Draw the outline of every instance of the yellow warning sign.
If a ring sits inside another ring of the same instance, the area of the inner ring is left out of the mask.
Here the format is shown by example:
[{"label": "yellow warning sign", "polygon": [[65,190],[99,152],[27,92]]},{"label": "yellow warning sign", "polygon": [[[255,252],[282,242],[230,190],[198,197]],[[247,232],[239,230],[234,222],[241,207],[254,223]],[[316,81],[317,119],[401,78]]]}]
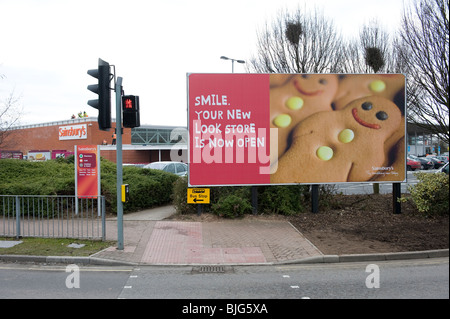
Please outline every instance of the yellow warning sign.
[{"label": "yellow warning sign", "polygon": [[187,191],[187,203],[194,204],[209,204],[210,202],[210,189],[208,188],[188,188]]}]

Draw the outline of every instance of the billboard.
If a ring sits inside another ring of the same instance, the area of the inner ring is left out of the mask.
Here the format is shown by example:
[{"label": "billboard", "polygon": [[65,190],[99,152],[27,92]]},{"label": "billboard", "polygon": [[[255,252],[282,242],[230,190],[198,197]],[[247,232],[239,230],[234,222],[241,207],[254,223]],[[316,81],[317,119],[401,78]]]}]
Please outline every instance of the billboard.
[{"label": "billboard", "polygon": [[189,184],[193,186],[293,184],[318,184],[356,182],[402,182],[406,179],[405,150],[405,77],[401,74],[187,74],[188,98],[189,162]]},{"label": "billboard", "polygon": [[23,153],[20,151],[16,151],[0,150],[0,159],[23,159]]},{"label": "billboard", "polygon": [[28,153],[27,157],[29,161],[43,161],[50,160],[51,158],[51,151],[47,150],[30,150]]}]

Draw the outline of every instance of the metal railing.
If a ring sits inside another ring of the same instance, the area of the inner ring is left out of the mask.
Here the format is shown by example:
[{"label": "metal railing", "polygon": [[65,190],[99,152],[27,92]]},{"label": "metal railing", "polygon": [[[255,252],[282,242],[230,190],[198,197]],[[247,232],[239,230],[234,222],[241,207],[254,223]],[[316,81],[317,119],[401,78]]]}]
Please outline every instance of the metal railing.
[{"label": "metal railing", "polygon": [[100,239],[105,240],[106,229],[105,228],[105,200],[104,196],[100,196],[92,198],[77,198],[73,196],[4,195],[0,195],[0,236],[7,237],[40,237],[63,238],[94,239]]}]

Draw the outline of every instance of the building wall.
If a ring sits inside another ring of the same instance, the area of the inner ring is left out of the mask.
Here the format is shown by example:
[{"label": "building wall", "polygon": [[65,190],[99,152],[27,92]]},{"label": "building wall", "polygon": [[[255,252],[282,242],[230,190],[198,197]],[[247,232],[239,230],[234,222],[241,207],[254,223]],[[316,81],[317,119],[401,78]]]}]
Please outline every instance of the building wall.
[{"label": "building wall", "polygon": [[[56,122],[45,124],[24,126],[10,131],[6,139],[2,149],[11,149],[21,151],[26,156],[30,150],[65,150],[73,153],[75,145],[102,145],[104,140],[108,144],[112,144],[112,134],[114,133],[115,125],[113,121],[111,131],[102,131],[98,129],[98,124],[96,118],[91,120],[79,120]],[[60,136],[60,129],[65,130],[81,125],[85,124],[87,129],[85,138],[79,139],[62,140]],[[122,139],[123,144],[131,144],[131,128],[124,128]]]},{"label": "building wall", "polygon": [[[98,129],[97,118],[87,118],[64,121],[32,125],[18,127],[10,131],[8,136],[1,148],[2,150],[9,151],[13,150],[17,152],[22,152],[24,156],[28,155],[30,151],[53,151],[57,150],[61,151],[74,152],[75,145],[104,145],[102,141],[106,140],[106,146],[101,147],[100,156],[115,163],[116,161],[116,152],[115,147],[109,146],[112,142],[112,135],[115,129],[115,124],[113,121],[111,131],[102,131]],[[148,146],[153,149],[145,149],[147,146],[142,146],[138,149],[134,149],[131,145],[131,128],[123,128],[122,143],[124,147],[122,154],[122,159],[123,163],[149,163],[157,161],[170,161],[170,149],[172,146],[162,145],[159,149],[154,146]],[[72,128],[72,132],[81,126],[86,128],[86,134],[79,134],[86,138],[64,140],[68,136],[63,134]],[[187,152],[184,152],[183,161],[187,163]]]}]

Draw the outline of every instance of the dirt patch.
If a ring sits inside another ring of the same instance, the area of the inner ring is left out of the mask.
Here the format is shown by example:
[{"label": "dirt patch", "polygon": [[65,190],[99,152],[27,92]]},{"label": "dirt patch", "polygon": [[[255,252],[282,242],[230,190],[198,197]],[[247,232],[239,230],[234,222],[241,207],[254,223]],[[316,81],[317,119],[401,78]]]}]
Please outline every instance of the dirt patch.
[{"label": "dirt patch", "polygon": [[290,218],[291,223],[325,254],[381,253],[385,252],[416,251],[449,248],[449,216],[443,216],[427,217],[419,213],[411,203],[403,203],[401,207],[401,214],[393,214],[392,195],[378,194],[374,195],[336,195],[334,208],[322,209],[317,214],[307,213]]},{"label": "dirt patch", "polygon": [[[401,203],[401,214],[393,214],[392,194],[369,194],[367,195],[334,195],[331,207],[319,207],[319,212],[315,214],[308,211],[297,216],[263,215],[246,215],[244,219],[287,220],[324,254],[355,254],[429,250],[436,249],[449,249],[449,216],[441,216],[427,217],[419,213],[410,202]],[[200,215],[174,215],[171,219],[207,222],[221,220],[216,216],[208,213]]]}]

